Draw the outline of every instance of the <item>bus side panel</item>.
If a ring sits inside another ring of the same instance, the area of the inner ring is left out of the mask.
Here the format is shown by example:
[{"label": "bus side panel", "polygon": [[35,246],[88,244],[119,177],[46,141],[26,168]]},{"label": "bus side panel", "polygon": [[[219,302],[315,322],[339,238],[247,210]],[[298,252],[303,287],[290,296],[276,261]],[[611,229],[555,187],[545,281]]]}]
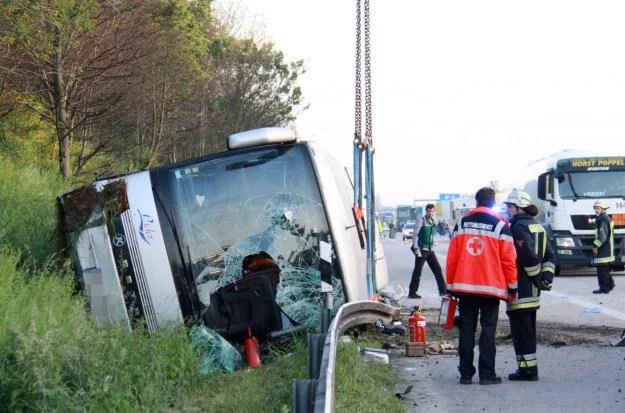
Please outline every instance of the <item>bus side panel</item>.
[{"label": "bus side panel", "polygon": [[[142,277],[150,299],[150,303],[143,301],[144,311],[153,311],[159,327],[171,322],[182,323],[182,316],[170,264],[165,245],[153,195],[149,171],[129,175],[126,179],[127,183],[127,196],[136,238],[137,253],[132,259],[141,261],[133,264],[137,278]],[[146,306],[152,306],[149,310]]]},{"label": "bus side panel", "polygon": [[83,284],[87,297],[91,314],[98,323],[105,325],[121,323],[126,325],[130,328],[129,319],[125,305],[113,254],[110,243],[109,233],[105,224],[95,227],[89,228],[81,232],[76,242],[76,254],[82,277]]}]

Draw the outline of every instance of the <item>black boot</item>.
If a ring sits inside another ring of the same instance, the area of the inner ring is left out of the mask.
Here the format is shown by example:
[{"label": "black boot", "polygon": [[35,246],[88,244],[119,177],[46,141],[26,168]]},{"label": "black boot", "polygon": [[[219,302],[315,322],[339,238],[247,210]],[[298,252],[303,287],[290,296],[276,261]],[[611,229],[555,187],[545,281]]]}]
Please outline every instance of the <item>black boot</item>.
[{"label": "black boot", "polygon": [[523,373],[518,370],[515,373],[509,374],[508,379],[511,381],[538,381],[539,379],[538,375],[537,374],[533,375]]}]

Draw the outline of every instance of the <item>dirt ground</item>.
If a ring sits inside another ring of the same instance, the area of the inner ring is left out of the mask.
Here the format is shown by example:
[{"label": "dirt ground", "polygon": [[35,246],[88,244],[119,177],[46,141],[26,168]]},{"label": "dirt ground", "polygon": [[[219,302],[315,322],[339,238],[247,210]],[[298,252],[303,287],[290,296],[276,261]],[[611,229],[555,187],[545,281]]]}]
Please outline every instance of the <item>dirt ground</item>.
[{"label": "dirt ground", "polygon": [[542,322],[537,322],[537,340],[539,344],[557,347],[569,345],[587,345],[591,344],[604,345],[614,340],[621,335],[623,329],[605,326],[573,326],[560,323],[546,322]]}]

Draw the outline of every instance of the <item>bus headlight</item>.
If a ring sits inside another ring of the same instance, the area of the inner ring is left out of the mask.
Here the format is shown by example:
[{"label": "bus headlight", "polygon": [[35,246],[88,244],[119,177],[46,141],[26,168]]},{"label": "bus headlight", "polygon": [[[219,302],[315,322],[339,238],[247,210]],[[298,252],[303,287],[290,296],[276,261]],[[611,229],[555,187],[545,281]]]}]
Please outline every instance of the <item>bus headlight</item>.
[{"label": "bus headlight", "polygon": [[564,237],[562,238],[556,238],[556,243],[557,247],[572,248],[576,245],[575,244],[573,238],[569,237]]}]

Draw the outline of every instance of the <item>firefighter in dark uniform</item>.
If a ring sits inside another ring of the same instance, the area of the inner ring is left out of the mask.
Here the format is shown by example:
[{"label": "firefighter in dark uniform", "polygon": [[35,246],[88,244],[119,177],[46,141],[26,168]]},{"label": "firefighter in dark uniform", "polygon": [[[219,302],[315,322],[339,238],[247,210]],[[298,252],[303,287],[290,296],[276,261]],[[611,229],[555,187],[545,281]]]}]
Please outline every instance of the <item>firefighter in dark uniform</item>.
[{"label": "firefighter in dark uniform", "polygon": [[595,222],[595,238],[593,244],[593,253],[594,257],[593,262],[597,269],[597,273],[599,289],[593,291],[594,294],[608,293],[614,288],[615,283],[610,272],[610,265],[615,262],[614,249],[614,226],[611,218],[605,211],[610,207],[602,201],[596,201],[593,207],[596,215]]},{"label": "firefighter in dark uniform", "polygon": [[535,218],[538,213],[538,209],[532,202],[530,195],[522,191],[514,189],[509,195],[505,202],[510,222],[510,226],[517,255],[518,296],[516,301],[507,303],[507,313],[509,317],[512,337],[518,366],[517,371],[508,376],[509,380],[516,381],[538,381],[538,374],[536,352],[536,316],[540,303],[540,290],[550,290],[553,279],[555,267],[553,261],[553,253],[547,239],[547,235],[544,228]]}]

